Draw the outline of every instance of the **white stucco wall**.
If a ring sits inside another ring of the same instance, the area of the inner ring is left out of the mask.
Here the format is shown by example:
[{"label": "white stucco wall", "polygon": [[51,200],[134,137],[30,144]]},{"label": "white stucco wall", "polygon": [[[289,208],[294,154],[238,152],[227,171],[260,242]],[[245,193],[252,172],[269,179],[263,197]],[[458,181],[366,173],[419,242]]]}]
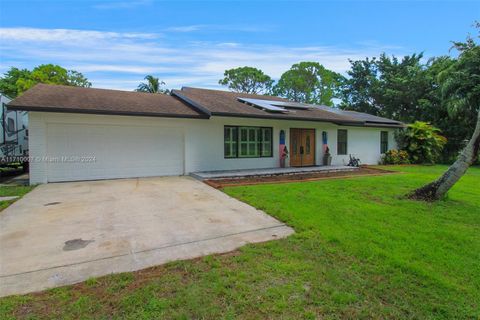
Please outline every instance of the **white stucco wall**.
[{"label": "white stucco wall", "polygon": [[[275,167],[279,165],[278,151],[280,130],[285,130],[287,147],[289,150],[289,128],[312,128],[316,130],[316,164],[321,166],[323,157],[322,140],[322,132],[326,131],[328,135],[328,143],[332,157],[332,165],[347,165],[349,158],[348,154],[354,155],[361,160],[361,164],[378,164],[381,157],[380,148],[380,131],[389,131],[389,149],[396,148],[393,129],[343,126],[313,121],[296,121],[253,119],[226,117],[212,117],[205,126],[204,122],[196,121],[194,125],[189,127],[189,132],[186,136],[186,167],[187,171],[224,170],[242,168],[262,168]],[[223,159],[223,130],[225,125],[252,126],[260,126],[273,127],[274,145],[272,158]],[[346,129],[348,134],[348,140],[347,155],[337,155],[337,129]]]},{"label": "white stucco wall", "polygon": [[[47,155],[47,129],[48,125],[61,123],[82,125],[155,126],[170,128],[182,131],[184,138],[184,174],[197,171],[260,168],[279,167],[279,159],[278,154],[280,130],[285,130],[286,136],[286,144],[289,150],[289,128],[312,128],[316,130],[316,164],[321,166],[323,157],[322,142],[322,131],[328,132],[328,143],[332,157],[332,165],[342,165],[348,163],[348,154],[352,154],[361,159],[362,164],[377,164],[381,157],[380,150],[380,131],[389,131],[389,149],[396,148],[393,133],[394,129],[355,127],[346,126],[342,127],[328,123],[309,121],[297,121],[254,119],[227,117],[213,117],[209,120],[143,117],[75,114],[30,112],[30,155],[34,158],[40,159]],[[273,157],[263,158],[224,159],[224,125],[253,126],[264,126],[273,128]],[[43,161],[33,161],[30,165],[30,177],[31,183],[44,183],[48,182],[47,164]],[[347,155],[337,155],[337,129],[346,129],[348,133],[348,146]]]},{"label": "white stucco wall", "polygon": [[46,156],[46,152],[47,148],[46,143],[46,119],[46,114],[34,112],[29,112],[29,154],[30,158],[29,169],[29,178],[31,184],[43,183],[47,183],[47,164],[42,158]]}]

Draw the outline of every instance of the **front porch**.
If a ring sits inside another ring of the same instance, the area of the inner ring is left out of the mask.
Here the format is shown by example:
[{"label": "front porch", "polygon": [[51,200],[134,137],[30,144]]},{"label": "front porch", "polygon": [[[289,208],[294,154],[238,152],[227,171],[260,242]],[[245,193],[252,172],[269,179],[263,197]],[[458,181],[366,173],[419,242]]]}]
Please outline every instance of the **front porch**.
[{"label": "front porch", "polygon": [[265,177],[287,175],[318,173],[323,173],[346,172],[358,170],[360,168],[345,166],[337,166],[334,165],[330,166],[320,166],[298,167],[276,168],[252,169],[231,170],[209,171],[198,172],[190,173],[191,176],[197,179],[202,180],[229,179],[233,179],[253,177]]}]

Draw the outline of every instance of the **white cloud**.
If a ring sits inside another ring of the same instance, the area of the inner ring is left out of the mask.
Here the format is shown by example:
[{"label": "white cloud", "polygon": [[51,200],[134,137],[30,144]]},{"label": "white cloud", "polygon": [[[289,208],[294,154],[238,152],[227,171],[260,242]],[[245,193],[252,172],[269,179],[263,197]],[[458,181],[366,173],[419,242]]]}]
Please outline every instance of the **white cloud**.
[{"label": "white cloud", "polygon": [[187,26],[182,26],[170,27],[166,29],[166,31],[175,32],[192,32],[197,31],[203,28],[205,26],[203,25],[189,25]]},{"label": "white cloud", "polygon": [[82,70],[82,72],[111,72],[126,73],[141,74],[145,75],[146,74],[168,72],[173,72],[176,70],[171,68],[159,66],[147,66],[125,65],[119,65],[97,64],[86,64],[82,65],[72,65],[68,67],[75,70]]},{"label": "white cloud", "polygon": [[404,53],[402,48],[377,44],[359,45],[350,48],[325,46],[315,46],[293,47],[273,45],[253,45],[235,42],[174,42],[175,39],[162,38],[158,33],[128,33],[62,29],[6,28],[0,28],[0,70],[5,70],[11,66],[31,68],[42,63],[53,63],[82,72],[90,79],[94,86],[133,90],[146,74],[154,74],[167,83],[167,87],[172,88],[187,86],[218,87],[218,79],[222,78],[225,69],[242,66],[251,66],[259,68],[276,79],[293,64],[302,61],[317,61],[332,70],[342,73],[349,69],[348,59],[362,59],[368,56],[377,56],[384,51],[398,55]]},{"label": "white cloud", "polygon": [[17,41],[49,42],[71,42],[72,45],[76,42],[92,42],[100,40],[122,40],[154,39],[159,37],[159,34],[147,33],[124,33],[99,31],[83,30],[61,29],[49,29],[27,28],[0,28],[0,40]]},{"label": "white cloud", "polygon": [[97,4],[94,4],[92,7],[96,9],[128,9],[144,5],[148,5],[152,3],[154,1],[150,0],[139,0],[121,1],[117,1],[115,0],[107,1],[104,0]]},{"label": "white cloud", "polygon": [[165,29],[166,32],[179,32],[183,33],[200,31],[219,32],[267,32],[272,30],[272,28],[267,26],[258,26],[236,25],[227,25],[229,24],[224,25],[206,24],[196,24],[194,25],[176,26]]}]

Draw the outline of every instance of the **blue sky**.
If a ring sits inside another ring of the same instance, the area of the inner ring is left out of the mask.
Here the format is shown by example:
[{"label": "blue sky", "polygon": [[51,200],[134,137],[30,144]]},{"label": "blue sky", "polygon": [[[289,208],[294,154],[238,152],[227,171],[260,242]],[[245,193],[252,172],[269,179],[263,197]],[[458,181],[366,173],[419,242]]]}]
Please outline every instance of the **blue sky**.
[{"label": "blue sky", "polygon": [[382,52],[398,55],[424,52],[426,57],[449,54],[450,40],[463,40],[468,33],[476,33],[471,26],[475,20],[480,20],[480,1],[474,1],[286,1],[154,1],[150,0],[76,1],[0,1],[0,73],[5,72],[10,66],[30,68],[43,63],[53,63],[82,72],[89,78],[95,87],[134,90],[146,74],[153,74],[166,82],[168,88],[178,88],[182,85],[215,88],[225,69],[246,65],[260,68],[276,79],[294,63],[301,61],[318,61],[330,69],[343,73],[349,68],[348,59],[359,59],[378,55]]}]

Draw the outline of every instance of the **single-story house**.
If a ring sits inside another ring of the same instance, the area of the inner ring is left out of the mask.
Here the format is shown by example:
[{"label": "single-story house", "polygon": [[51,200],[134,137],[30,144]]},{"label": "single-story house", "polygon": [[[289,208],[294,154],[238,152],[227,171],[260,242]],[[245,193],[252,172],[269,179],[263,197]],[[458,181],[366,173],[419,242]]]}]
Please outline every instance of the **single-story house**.
[{"label": "single-story house", "polygon": [[395,147],[394,131],[404,125],[400,122],[357,112],[339,110],[325,106],[311,105],[291,102],[283,98],[187,87],[172,91],[171,95],[39,84],[9,103],[8,108],[14,110],[24,110],[29,112],[29,122],[30,180],[32,184],[65,181],[105,179],[187,174],[200,171],[266,168],[280,167],[284,145],[289,153],[285,160],[285,166],[308,166],[321,165],[327,144],[332,157],[332,165],[345,165],[351,154],[360,159],[363,164],[377,164],[385,151]]}]

